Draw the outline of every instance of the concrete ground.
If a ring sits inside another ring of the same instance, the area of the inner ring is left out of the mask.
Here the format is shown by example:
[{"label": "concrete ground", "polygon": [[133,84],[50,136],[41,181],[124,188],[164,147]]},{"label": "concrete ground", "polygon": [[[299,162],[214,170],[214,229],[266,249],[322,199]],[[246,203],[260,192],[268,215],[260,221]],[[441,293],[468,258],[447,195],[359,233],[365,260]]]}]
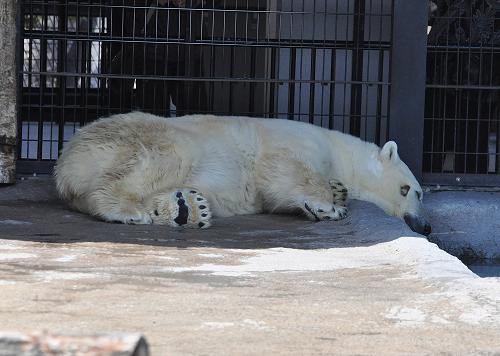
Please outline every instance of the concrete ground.
[{"label": "concrete ground", "polygon": [[[178,230],[159,226],[131,226],[104,223],[69,210],[55,198],[50,182],[45,179],[31,179],[13,186],[0,188],[0,329],[22,331],[46,329],[53,332],[74,333],[139,332],[149,341],[153,355],[182,354],[420,354],[500,354],[500,278],[479,278],[457,259],[408,229],[400,220],[387,216],[371,204],[353,201],[350,206],[350,217],[344,221],[313,223],[298,217],[256,215],[215,220],[214,227],[201,231]],[[434,220],[434,227],[439,232],[450,232],[450,220],[447,227]],[[427,196],[431,214],[437,204],[437,195]]]}]

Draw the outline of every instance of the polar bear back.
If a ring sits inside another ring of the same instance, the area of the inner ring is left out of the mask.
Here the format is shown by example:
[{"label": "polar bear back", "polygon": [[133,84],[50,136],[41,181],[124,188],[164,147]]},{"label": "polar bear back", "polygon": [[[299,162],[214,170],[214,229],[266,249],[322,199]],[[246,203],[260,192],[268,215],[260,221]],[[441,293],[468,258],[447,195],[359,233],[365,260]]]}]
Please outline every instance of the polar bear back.
[{"label": "polar bear back", "polygon": [[[65,146],[55,169],[56,184],[60,195],[68,200],[83,196],[88,193],[119,180],[129,180],[127,192],[141,196],[163,187],[196,185],[200,182],[211,187],[215,185],[225,185],[227,191],[229,182],[242,182],[241,172],[247,175],[252,171],[251,163],[256,159],[258,144],[255,126],[247,120],[218,118],[213,116],[196,115],[179,118],[162,118],[148,114],[136,112],[132,113],[116,115],[96,121],[82,128]],[[227,172],[234,172],[232,176]]]}]

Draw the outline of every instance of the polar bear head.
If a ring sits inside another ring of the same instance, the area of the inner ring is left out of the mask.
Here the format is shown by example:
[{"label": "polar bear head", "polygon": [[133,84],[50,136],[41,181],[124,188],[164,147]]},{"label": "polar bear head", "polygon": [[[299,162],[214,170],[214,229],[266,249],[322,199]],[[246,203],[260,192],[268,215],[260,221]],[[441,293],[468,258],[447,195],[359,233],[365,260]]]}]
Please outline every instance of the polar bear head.
[{"label": "polar bear head", "polygon": [[422,204],[423,196],[422,188],[408,167],[399,157],[396,143],[390,140],[380,149],[375,152],[370,159],[368,166],[369,174],[364,175],[362,185],[368,192],[367,200],[371,201],[391,215],[399,217],[404,220],[413,231],[425,235],[429,235],[431,231],[431,226],[424,217]]}]

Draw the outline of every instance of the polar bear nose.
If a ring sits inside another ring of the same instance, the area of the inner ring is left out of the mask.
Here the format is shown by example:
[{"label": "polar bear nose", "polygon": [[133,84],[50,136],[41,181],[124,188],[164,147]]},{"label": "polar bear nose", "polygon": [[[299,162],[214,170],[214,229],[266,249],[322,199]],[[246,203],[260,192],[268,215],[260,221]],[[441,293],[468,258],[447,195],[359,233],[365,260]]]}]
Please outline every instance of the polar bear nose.
[{"label": "polar bear nose", "polygon": [[413,231],[423,235],[427,236],[431,233],[432,229],[431,226],[425,219],[413,214],[405,214],[404,216],[404,220],[407,224],[412,230]]}]

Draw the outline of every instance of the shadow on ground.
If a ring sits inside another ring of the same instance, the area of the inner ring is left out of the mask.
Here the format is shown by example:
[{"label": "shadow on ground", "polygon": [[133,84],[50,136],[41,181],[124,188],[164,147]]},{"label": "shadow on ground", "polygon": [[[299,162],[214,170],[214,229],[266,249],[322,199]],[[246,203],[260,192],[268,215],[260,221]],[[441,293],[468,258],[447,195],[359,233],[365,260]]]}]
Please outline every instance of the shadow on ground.
[{"label": "shadow on ground", "polygon": [[343,221],[313,223],[300,216],[254,215],[215,219],[213,227],[205,230],[178,229],[162,226],[129,225],[105,223],[83,214],[69,210],[56,196],[51,179],[45,178],[22,180],[16,185],[0,188],[0,238],[48,243],[106,242],[162,246],[179,248],[206,247],[233,249],[262,249],[278,247],[301,249],[319,249],[339,247],[367,246],[396,239],[402,236],[420,236],[413,232],[399,219],[388,216],[374,205],[358,201],[350,201],[350,216]]}]

